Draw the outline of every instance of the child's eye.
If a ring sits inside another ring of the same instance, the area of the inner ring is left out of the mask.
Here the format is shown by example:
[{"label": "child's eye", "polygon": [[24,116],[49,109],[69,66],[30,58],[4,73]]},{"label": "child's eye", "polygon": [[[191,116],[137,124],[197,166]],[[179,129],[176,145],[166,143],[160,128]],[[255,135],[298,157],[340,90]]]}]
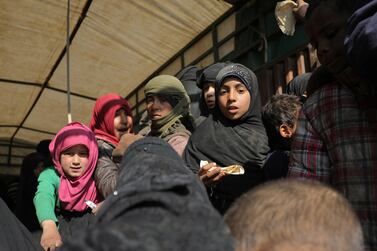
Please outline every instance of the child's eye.
[{"label": "child's eye", "polygon": [[146,101],[149,105],[149,103],[153,103],[153,97],[150,96],[146,98]]},{"label": "child's eye", "polygon": [[219,95],[223,95],[227,93],[227,90],[225,89],[220,89],[219,94]]},{"label": "child's eye", "polygon": [[88,157],[89,155],[89,153],[85,151],[86,152],[80,152],[78,155],[81,157]]},{"label": "child's eye", "polygon": [[159,97],[161,103],[162,102],[167,102],[167,99],[164,97]]},{"label": "child's eye", "polygon": [[246,90],[242,88],[237,90],[239,94],[241,94],[245,93]]}]

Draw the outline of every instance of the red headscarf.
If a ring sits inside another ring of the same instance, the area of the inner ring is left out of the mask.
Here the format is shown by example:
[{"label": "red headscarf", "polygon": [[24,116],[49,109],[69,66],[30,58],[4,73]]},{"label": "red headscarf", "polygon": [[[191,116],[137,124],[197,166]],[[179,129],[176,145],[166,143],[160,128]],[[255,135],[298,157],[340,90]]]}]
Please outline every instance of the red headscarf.
[{"label": "red headscarf", "polygon": [[[87,209],[86,200],[90,200],[96,203],[99,201],[93,177],[93,173],[95,169],[98,158],[98,147],[97,142],[93,133],[88,127],[78,122],[74,122],[67,125],[60,130],[50,144],[49,148],[54,165],[60,176],[59,195],[59,199],[61,203],[61,206],[64,210],[81,212]],[[84,145],[89,150],[88,163],[85,171],[79,178],[70,178],[65,175],[60,162],[60,157],[62,152],[78,144]]]},{"label": "red headscarf", "polygon": [[106,94],[98,98],[95,104],[90,123],[90,128],[95,134],[96,138],[102,139],[113,144],[117,147],[119,140],[114,134],[114,120],[116,111],[122,108],[124,109],[127,115],[132,117],[131,109],[126,99],[123,98],[117,94],[109,93],[111,94]]}]

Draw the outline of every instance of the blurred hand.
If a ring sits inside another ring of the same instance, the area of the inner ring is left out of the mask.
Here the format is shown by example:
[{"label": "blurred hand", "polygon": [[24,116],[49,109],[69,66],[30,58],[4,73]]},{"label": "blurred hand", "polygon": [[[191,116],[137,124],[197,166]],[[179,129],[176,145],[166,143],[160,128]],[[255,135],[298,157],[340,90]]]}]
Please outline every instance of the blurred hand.
[{"label": "blurred hand", "polygon": [[122,135],[119,142],[117,147],[113,150],[112,155],[115,163],[116,162],[121,162],[118,160],[121,160],[125,152],[129,146],[130,145],[136,141],[144,137],[138,134],[127,133],[123,135]]},{"label": "blurred hand", "polygon": [[92,209],[92,213],[95,215],[96,215],[103,203],[103,201],[99,203],[98,203],[94,209]]},{"label": "blurred hand", "polygon": [[52,220],[46,220],[41,223],[41,225],[43,230],[40,243],[42,247],[45,251],[49,250],[50,251],[54,251],[58,247],[62,245],[62,240],[55,222]]},{"label": "blurred hand", "polygon": [[303,0],[296,0],[296,2],[298,5],[298,7],[293,10],[294,14],[295,14],[296,18],[303,21],[305,18],[306,12],[309,5]]},{"label": "blurred hand", "polygon": [[215,164],[217,163],[209,163],[200,168],[198,175],[201,181],[206,185],[211,185],[215,184],[219,181],[225,176],[227,175],[226,173],[221,170],[222,169]]}]

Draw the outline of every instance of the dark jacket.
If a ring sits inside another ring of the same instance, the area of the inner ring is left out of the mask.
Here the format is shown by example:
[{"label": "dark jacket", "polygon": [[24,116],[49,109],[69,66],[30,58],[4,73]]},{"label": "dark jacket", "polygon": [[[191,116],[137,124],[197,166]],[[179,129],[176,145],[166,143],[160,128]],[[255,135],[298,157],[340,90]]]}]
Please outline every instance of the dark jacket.
[{"label": "dark jacket", "polygon": [[197,177],[186,167],[184,162],[174,150],[164,141],[155,137],[146,137],[130,145],[123,158],[116,191],[105,200],[100,211],[97,216],[97,224],[92,230],[84,232],[74,240],[64,244],[62,250],[136,250],[160,251],[172,250],[219,251],[234,250],[229,230],[218,213],[214,210],[209,201],[204,187]]},{"label": "dark jacket", "polygon": [[119,163],[115,163],[112,158],[112,153],[115,148],[115,146],[110,143],[100,139],[97,139],[99,154],[98,160],[96,168],[94,175],[96,186],[100,194],[105,198],[114,191],[116,184],[117,176],[118,178]]}]

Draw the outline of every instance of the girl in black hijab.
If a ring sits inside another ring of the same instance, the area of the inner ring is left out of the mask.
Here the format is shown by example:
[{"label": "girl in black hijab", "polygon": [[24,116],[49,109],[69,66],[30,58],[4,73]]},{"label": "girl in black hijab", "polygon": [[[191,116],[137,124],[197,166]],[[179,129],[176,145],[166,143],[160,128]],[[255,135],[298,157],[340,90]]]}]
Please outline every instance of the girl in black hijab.
[{"label": "girl in black hijab", "polygon": [[[251,188],[263,182],[263,176],[262,167],[267,154],[269,150],[268,143],[268,139],[261,118],[261,105],[257,79],[254,73],[246,67],[240,64],[230,64],[222,69],[218,74],[216,80],[216,105],[214,113],[210,115],[198,128],[191,137],[185,150],[184,159],[193,171],[199,175],[201,179],[207,186],[210,198],[215,207],[223,214],[226,210],[235,199]],[[244,167],[245,171],[244,175],[227,175],[219,167],[225,167],[234,164],[238,164]],[[202,160],[213,162],[200,168],[200,161]]]},{"label": "girl in black hijab", "polygon": [[196,78],[197,85],[201,90],[201,95],[199,103],[200,113],[200,117],[197,118],[195,122],[197,127],[209,116],[209,114],[213,112],[214,107],[216,103],[215,96],[215,87],[216,77],[219,71],[231,62],[220,62],[207,66],[207,67],[197,71],[197,80]]}]

